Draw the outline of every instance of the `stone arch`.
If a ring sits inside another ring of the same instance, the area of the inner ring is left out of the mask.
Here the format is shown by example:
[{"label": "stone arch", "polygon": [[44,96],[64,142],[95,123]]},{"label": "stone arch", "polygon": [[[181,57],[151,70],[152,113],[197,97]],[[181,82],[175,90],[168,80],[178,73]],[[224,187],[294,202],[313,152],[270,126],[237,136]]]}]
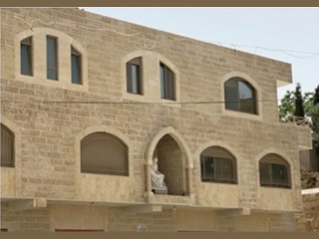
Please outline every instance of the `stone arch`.
[{"label": "stone arch", "polygon": [[217,146],[225,149],[226,150],[236,158],[237,158],[238,153],[233,147],[226,143],[219,141],[218,141],[212,140],[214,141],[209,141],[201,145],[197,150],[195,154],[197,159],[203,151],[208,148],[212,146]]},{"label": "stone arch", "polygon": [[5,186],[2,191],[4,195],[3,194],[4,198],[6,196],[12,197],[13,196],[21,196],[22,190],[21,192],[22,183],[21,179],[22,163],[21,156],[22,158],[21,147],[21,130],[19,126],[15,124],[12,120],[2,115],[1,116],[1,124],[5,125],[8,128],[14,133],[14,145],[15,151],[14,164],[14,168],[2,168],[2,172],[3,174],[7,174],[13,177],[13,180],[9,182],[14,184],[13,185],[13,191],[8,193],[11,195],[5,195],[7,193],[5,190]]},{"label": "stone arch", "polygon": [[143,50],[136,50],[138,51],[134,51],[127,54],[121,58],[121,65],[123,65],[130,60],[139,57],[148,57],[155,58],[158,62],[162,62],[175,72],[174,73],[179,75],[179,71],[178,69],[173,62],[163,55],[153,51]]},{"label": "stone arch", "polygon": [[255,159],[256,159],[257,163],[265,156],[269,154],[276,154],[285,160],[289,165],[293,165],[295,163],[292,160],[287,154],[280,150],[275,148],[268,148],[270,149],[266,149],[261,152],[257,155]]},{"label": "stone arch", "polygon": [[255,159],[256,163],[257,173],[258,173],[257,180],[257,185],[260,185],[260,170],[259,165],[260,161],[264,159],[267,155],[269,155],[273,154],[280,157],[281,160],[287,165],[288,169],[288,180],[291,188],[295,187],[294,186],[294,178],[292,174],[295,173],[294,170],[294,163],[290,157],[285,153],[275,148],[270,148],[264,150],[257,155]]},{"label": "stone arch", "polygon": [[146,148],[145,155],[145,164],[150,165],[152,164],[153,156],[153,154],[158,143],[165,135],[170,135],[177,143],[185,155],[186,156],[187,164],[188,168],[193,168],[193,161],[191,156],[191,152],[186,142],[180,133],[172,127],[169,126],[158,131],[153,135]]},{"label": "stone arch", "polygon": [[241,115],[248,118],[260,119],[261,121],[263,112],[262,107],[262,91],[260,86],[255,79],[246,73],[238,71],[233,71],[228,73],[221,78],[220,85],[221,95],[221,99],[222,103],[225,99],[224,87],[225,83],[225,82],[232,78],[238,77],[241,78],[249,83],[254,89],[256,93],[257,107],[257,111],[258,111],[257,115],[240,114],[240,112],[230,112],[225,109],[225,104],[221,104],[222,110],[222,112],[229,112],[230,114],[239,116]]},{"label": "stone arch", "polygon": [[83,130],[77,135],[75,139],[75,143],[76,161],[77,171],[80,172],[81,166],[80,164],[81,160],[81,149],[80,144],[82,139],[91,134],[98,132],[103,132],[114,136],[120,140],[127,147],[128,153],[128,174],[131,175],[132,171],[131,154],[132,150],[130,146],[131,145],[130,141],[127,136],[118,130],[112,127],[103,125],[99,125],[95,126],[91,126]]},{"label": "stone arch", "polygon": [[[237,184],[239,183],[239,168],[240,168],[238,164],[239,164],[240,160],[238,160],[238,156],[239,154],[233,147],[228,144],[224,142],[218,141],[212,140],[214,141],[209,141],[201,145],[197,150],[195,154],[196,160],[196,166],[199,170],[199,172],[201,168],[201,164],[200,160],[202,152],[211,147],[219,147],[223,149],[229,153],[234,159],[236,172],[235,172]],[[200,177],[196,180],[199,182],[200,181]]]},{"label": "stone arch", "polygon": [[29,29],[20,33],[16,35],[16,40],[19,44],[21,40],[28,37],[40,34],[43,34],[55,36],[59,38],[62,38],[69,42],[71,44],[75,46],[79,51],[87,53],[84,47],[77,41],[72,37],[65,33],[55,29],[42,27],[37,27],[35,28]]},{"label": "stone arch", "polygon": [[[59,84],[59,86],[69,88],[71,87],[80,91],[79,85],[75,85],[70,82],[71,76],[71,46],[75,48],[81,55],[82,61],[82,84],[80,85],[86,89],[88,88],[88,54],[86,48],[78,41],[72,37],[58,30],[44,27],[36,27],[19,33],[15,37],[15,68],[16,78],[23,80],[27,78],[29,81],[41,84],[50,85],[54,85]],[[58,81],[46,81],[46,60],[45,37],[49,35],[58,38],[58,47],[59,77]],[[33,76],[20,75],[20,41],[28,37],[33,37],[32,45]]]},{"label": "stone arch", "polygon": [[21,146],[20,148],[21,138],[21,134],[19,129],[12,121],[5,117],[1,115],[1,124],[8,128],[14,135],[14,144],[15,154],[14,158],[15,162],[15,167],[20,165],[20,158],[21,154],[20,152]]},{"label": "stone arch", "polygon": [[152,191],[151,184],[150,185],[151,179],[150,172],[153,161],[154,155],[159,156],[158,165],[159,165],[159,169],[165,176],[166,183],[168,188],[168,194],[173,195],[181,195],[185,196],[191,194],[192,171],[193,165],[190,151],[184,139],[174,128],[170,127],[165,128],[160,130],[155,133],[146,148],[145,155],[146,172],[148,184],[147,185],[147,191]]},{"label": "stone arch", "polygon": [[[168,67],[174,72],[175,86],[175,100],[178,101],[180,100],[180,72],[175,64],[171,60],[164,56],[154,51],[144,50],[139,50],[128,53],[121,58],[119,62],[121,79],[122,85],[122,91],[123,97],[132,100],[136,100],[155,101],[155,102],[165,100],[160,98],[160,63],[164,64]],[[142,80],[142,90],[143,94],[133,94],[127,93],[127,88],[126,86],[127,82],[126,67],[126,63],[133,59],[138,57],[142,57],[142,75],[147,76],[147,80]]]}]

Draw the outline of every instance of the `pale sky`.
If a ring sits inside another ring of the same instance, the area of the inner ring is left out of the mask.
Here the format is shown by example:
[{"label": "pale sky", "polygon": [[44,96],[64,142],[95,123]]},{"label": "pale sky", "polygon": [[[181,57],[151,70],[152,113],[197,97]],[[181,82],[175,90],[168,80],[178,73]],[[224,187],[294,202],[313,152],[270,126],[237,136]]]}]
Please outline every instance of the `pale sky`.
[{"label": "pale sky", "polygon": [[149,8],[131,8],[127,7],[115,8],[108,7],[104,8],[93,8],[84,7],[86,11],[92,12],[133,23],[184,36],[211,43],[233,48],[282,61],[292,64],[293,84],[278,89],[278,99],[282,98],[287,89],[294,89],[297,82],[301,83],[303,92],[314,91],[314,89],[319,83],[319,8],[217,8],[213,7],[199,8],[161,8],[157,7]]}]

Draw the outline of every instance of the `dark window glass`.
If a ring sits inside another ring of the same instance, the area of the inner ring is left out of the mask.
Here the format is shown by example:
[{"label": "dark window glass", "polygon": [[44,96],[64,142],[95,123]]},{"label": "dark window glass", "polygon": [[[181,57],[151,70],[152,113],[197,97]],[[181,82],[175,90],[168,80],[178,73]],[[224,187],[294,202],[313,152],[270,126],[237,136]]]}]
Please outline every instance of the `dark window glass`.
[{"label": "dark window glass", "polygon": [[175,92],[175,76],[173,72],[165,65],[162,63],[160,63],[160,86],[161,98],[163,99],[174,100],[176,99]]},{"label": "dark window glass", "polygon": [[284,165],[276,164],[272,164],[272,170],[273,180],[274,184],[279,185],[287,185],[288,181],[287,167]]},{"label": "dark window glass", "polygon": [[142,94],[142,80],[141,67],[142,65],[141,58],[135,58],[127,63],[126,65],[127,73],[127,92],[135,94]]},{"label": "dark window glass", "polygon": [[1,166],[12,167],[14,166],[14,134],[5,126],[1,124]]},{"label": "dark window glass", "polygon": [[230,80],[226,81],[224,86],[225,94],[225,103],[226,109],[237,111],[254,114],[257,114],[256,92],[255,90],[249,83],[244,80],[240,78],[231,78]]},{"label": "dark window glass", "polygon": [[201,165],[202,181],[213,181],[214,179],[214,158],[212,157],[206,156],[202,156],[201,161]]},{"label": "dark window glass", "polygon": [[28,38],[23,39],[20,44],[20,60],[21,64],[20,69],[21,74],[26,75],[32,75],[32,37],[28,37]]},{"label": "dark window glass", "polygon": [[102,174],[119,175],[128,176],[128,148],[124,143],[114,136],[106,133],[98,132],[89,135],[82,139],[81,144],[81,172],[88,173]]},{"label": "dark window glass", "polygon": [[260,172],[260,185],[263,186],[274,187],[289,188],[291,187],[290,183],[290,179],[289,165],[282,159],[279,156],[272,154],[266,156],[261,160],[259,164]]},{"label": "dark window glass", "polygon": [[72,47],[71,48],[71,71],[72,83],[75,84],[82,84],[82,83],[81,72],[82,74],[81,68],[82,64],[81,59],[81,54]]},{"label": "dark window glass", "polygon": [[236,163],[234,158],[225,150],[219,147],[210,147],[204,151],[201,155],[201,177],[203,182],[210,182],[231,183],[237,183],[236,168]]},{"label": "dark window glass", "polygon": [[53,37],[47,36],[47,77],[48,79],[57,80],[58,78],[58,59],[57,42],[57,38]]}]

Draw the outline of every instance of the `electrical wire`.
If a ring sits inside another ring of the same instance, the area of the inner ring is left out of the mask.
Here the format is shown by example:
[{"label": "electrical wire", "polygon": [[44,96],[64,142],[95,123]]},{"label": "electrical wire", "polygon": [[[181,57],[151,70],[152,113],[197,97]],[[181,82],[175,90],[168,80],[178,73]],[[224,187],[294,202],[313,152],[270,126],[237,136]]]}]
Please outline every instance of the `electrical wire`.
[{"label": "electrical wire", "polygon": [[[33,23],[38,22],[41,24],[49,26],[54,25],[58,25],[75,28],[76,27],[80,29],[95,31],[107,31],[112,32],[116,34],[129,37],[133,37],[137,36],[142,35],[143,39],[142,48],[149,50],[153,50],[157,47],[159,40],[166,39],[164,38],[174,41],[178,41],[178,42],[187,40],[182,37],[177,37],[167,36],[162,34],[156,36],[151,46],[147,46],[145,38],[146,34],[142,32],[129,33],[117,31],[113,29],[109,28],[97,28],[83,25],[73,24],[68,24],[56,21],[57,20],[46,22],[37,18],[34,19],[29,22],[17,16],[14,17],[27,25],[31,29],[35,28]],[[268,51],[273,51],[280,52],[287,55],[295,58],[304,59],[313,58],[319,56],[319,52],[307,52],[291,50],[281,49],[277,49],[259,46],[252,46],[235,44],[231,43],[227,44],[228,43],[214,42],[209,42],[209,43],[221,46],[230,48],[229,50],[233,49],[236,53],[237,48],[251,48],[255,49],[255,54],[258,49]],[[295,54],[303,54],[303,56]]]},{"label": "electrical wire", "polygon": [[[235,103],[239,103],[236,101],[189,101],[179,102],[175,101],[167,102],[149,102],[129,101],[62,101],[64,100],[58,101],[59,100],[51,101],[46,100],[44,101],[37,101],[29,102],[31,101],[26,102],[22,101],[21,102],[15,101],[6,100],[2,100],[2,102],[9,102],[10,104],[17,103],[28,104],[32,103],[51,104],[110,104],[141,105],[164,105],[168,104],[177,105],[199,105],[216,104]],[[272,103],[280,101],[279,98],[278,100],[274,100],[254,101],[257,103]]]}]

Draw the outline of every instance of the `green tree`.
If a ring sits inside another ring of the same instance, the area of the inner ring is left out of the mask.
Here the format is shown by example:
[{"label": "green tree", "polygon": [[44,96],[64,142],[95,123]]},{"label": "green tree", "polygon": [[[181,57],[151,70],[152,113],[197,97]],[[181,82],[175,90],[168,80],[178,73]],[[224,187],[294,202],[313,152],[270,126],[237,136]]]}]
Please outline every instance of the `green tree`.
[{"label": "green tree", "polygon": [[[301,98],[297,99],[297,97],[302,97],[303,110],[303,114],[306,119],[310,119],[311,117],[311,113],[313,109],[313,97],[314,93],[312,92],[307,92],[302,95],[301,92],[297,92],[297,90],[293,90],[289,91],[289,89],[281,100],[279,107],[279,118],[281,122],[293,122],[295,114],[299,115],[296,111],[296,101],[299,100],[299,104],[300,103],[300,99]],[[299,89],[298,84],[296,89]]]},{"label": "green tree", "polygon": [[[299,96],[298,104],[302,103],[303,107],[304,114],[304,118],[306,119],[309,126],[312,130],[313,146],[316,150],[317,157],[319,157],[319,84],[316,88],[314,92],[308,92],[302,95],[301,92],[300,85],[298,84],[295,91],[287,91],[283,98],[281,99],[279,107],[279,116],[281,122],[293,122],[295,116],[301,115],[300,110],[296,109],[297,101],[296,101]],[[307,170],[305,171],[301,170],[301,176],[302,188],[311,188],[319,186],[319,168],[318,171],[311,171]]]},{"label": "green tree", "polygon": [[301,88],[300,84],[298,83],[296,88],[294,96],[295,96],[295,107],[294,116],[302,118],[306,117],[305,116],[303,103],[303,99],[302,95]]},{"label": "green tree", "polygon": [[[314,146],[319,154],[319,84],[316,88],[314,92],[307,92],[302,95],[300,85],[298,84],[295,90],[287,91],[283,98],[281,99],[279,107],[279,118],[281,122],[293,122],[295,116],[300,116],[304,112],[304,118],[307,123],[312,129],[312,137],[314,142]],[[300,110],[296,109],[296,105],[300,104],[302,102],[303,107],[303,111],[300,115]]]},{"label": "green tree", "polygon": [[315,147],[317,151],[317,155],[319,155],[319,84],[315,90],[313,97],[313,104],[310,110],[311,119],[312,123],[311,125],[312,131],[312,135],[314,143],[314,147]]}]

